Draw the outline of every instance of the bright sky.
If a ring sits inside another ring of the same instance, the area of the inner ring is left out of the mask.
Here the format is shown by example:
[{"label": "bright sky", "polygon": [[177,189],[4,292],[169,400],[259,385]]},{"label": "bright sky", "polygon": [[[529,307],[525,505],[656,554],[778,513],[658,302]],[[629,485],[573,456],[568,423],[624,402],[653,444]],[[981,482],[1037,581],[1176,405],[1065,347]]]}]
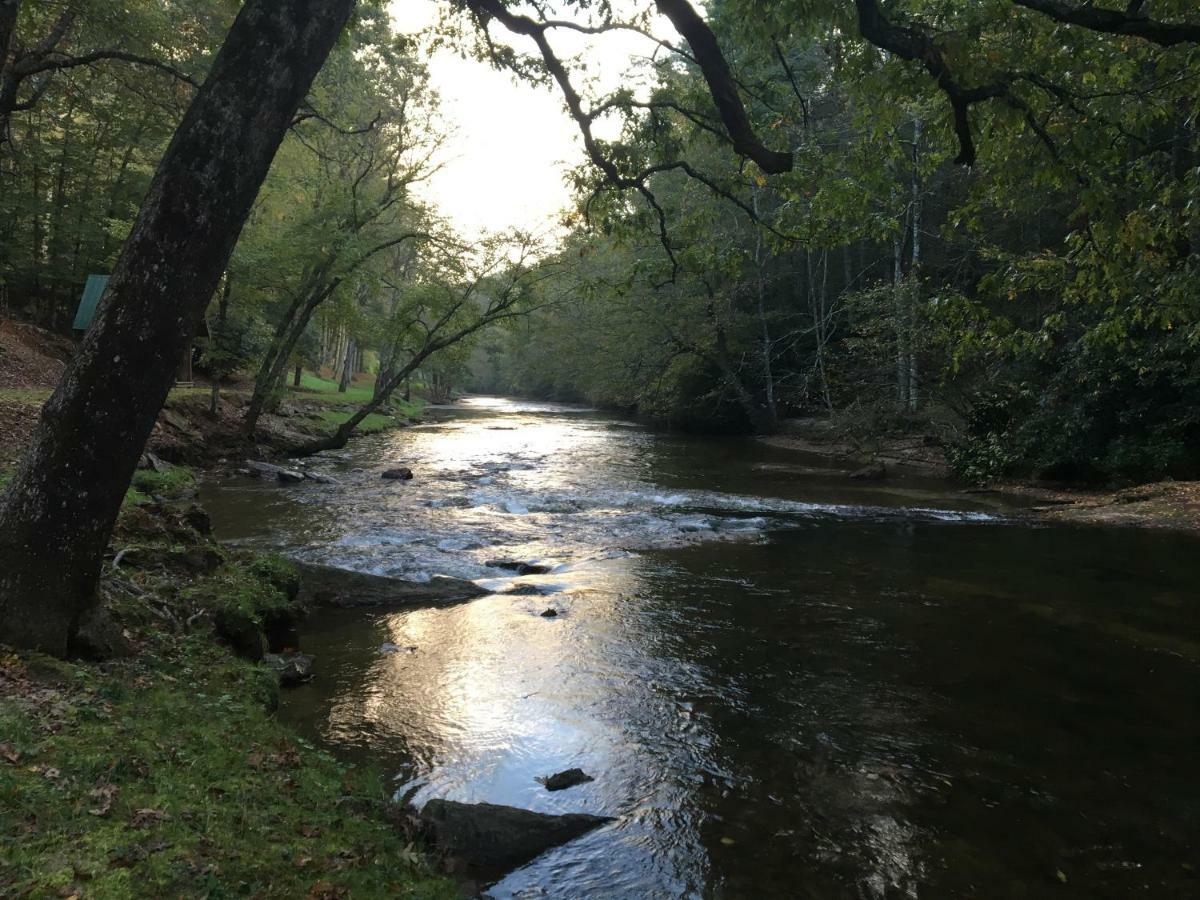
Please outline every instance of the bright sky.
[{"label": "bright sky", "polygon": [[[512,76],[472,59],[464,59],[444,48],[428,59],[432,85],[441,97],[440,115],[452,132],[442,152],[443,169],[418,189],[422,197],[433,204],[465,237],[515,226],[540,232],[558,221],[560,212],[570,206],[570,193],[564,181],[565,172],[585,159],[581,139],[557,92],[514,81]],[[634,55],[649,56],[655,45],[638,35],[615,32],[588,40],[572,33],[551,35],[557,51],[564,56],[585,53],[589,72],[607,90],[621,83]],[[414,33],[436,22],[440,5],[438,0],[392,0],[391,13],[398,32]],[[531,50],[530,42],[515,37],[512,44],[522,51]],[[507,33],[497,24],[492,31],[497,38]]]}]

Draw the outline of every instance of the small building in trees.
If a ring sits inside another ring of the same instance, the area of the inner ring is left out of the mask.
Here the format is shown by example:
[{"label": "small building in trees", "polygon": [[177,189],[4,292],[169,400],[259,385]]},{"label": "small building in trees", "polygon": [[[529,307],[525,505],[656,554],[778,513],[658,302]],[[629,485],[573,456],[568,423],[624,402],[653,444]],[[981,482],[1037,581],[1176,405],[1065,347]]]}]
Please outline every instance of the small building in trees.
[{"label": "small building in trees", "polygon": [[[111,276],[100,274],[90,274],[87,279],[73,323],[73,330],[77,338],[83,336],[93,320],[100,300]],[[182,355],[176,377],[176,384],[189,386],[193,385],[193,364],[197,352],[195,342],[196,337],[208,337],[207,323],[202,319],[198,333],[189,344]]]}]

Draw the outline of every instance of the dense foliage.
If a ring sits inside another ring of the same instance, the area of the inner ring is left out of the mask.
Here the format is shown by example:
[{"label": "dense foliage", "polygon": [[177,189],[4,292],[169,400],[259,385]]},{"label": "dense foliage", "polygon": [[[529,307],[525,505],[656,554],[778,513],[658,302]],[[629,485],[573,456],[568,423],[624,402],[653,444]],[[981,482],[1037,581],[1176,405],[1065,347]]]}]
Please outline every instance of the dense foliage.
[{"label": "dense foliage", "polygon": [[[346,383],[356,371],[378,372],[380,401],[416,376],[438,397],[460,386],[599,401],[687,427],[776,431],[788,418],[829,415],[853,428],[921,430],[941,440],[961,474],[979,481],[1014,471],[1075,479],[1149,478],[1200,474],[1200,372],[1196,363],[1200,172],[1195,9],[1185,0],[1115,7],[1006,0],[980,2],[788,0],[720,0],[705,8],[757,141],[790,153],[790,171],[767,169],[714,99],[707,59],[670,40],[614,93],[596,93],[582,59],[547,57],[569,31],[655,28],[649,10],[572,3],[572,22],[548,21],[539,9],[484,0],[444,3],[438,38],[559,91],[583,135],[588,159],[575,173],[579,214],[554,249],[517,234],[489,241],[455,234],[410,191],[436,167],[442,127],[420,44],[394,35],[381,0],[366,1],[319,77],[274,165],[209,314],[203,369],[218,378],[254,377],[247,432],[305,367]],[[238,7],[223,0],[124,3],[60,0],[22,5],[0,84],[0,307],[67,331],[85,276],[110,270],[156,165]],[[507,325],[470,352],[475,334],[500,320]],[[678,28],[683,3],[656,4]]]},{"label": "dense foliage", "polygon": [[[953,162],[962,150],[946,94],[922,68],[860,37],[848,4],[728,0],[709,6],[710,20],[738,74],[751,117],[770,142],[794,150],[794,171],[768,178],[730,153],[695,64],[665,54],[651,67],[651,102],[638,105],[628,93],[608,101],[627,105],[624,130],[608,151],[644,171],[664,221],[634,194],[608,191],[591,169],[579,173],[580,201],[590,215],[569,242],[581,282],[576,303],[524,322],[478,357],[478,386],[619,405],[679,424],[774,430],[785,417],[829,414],[882,427],[925,429],[942,439],[960,473],[977,480],[1016,471],[1068,478],[1194,476],[1200,472],[1198,325],[1200,310],[1200,153],[1196,118],[1200,52],[1193,41],[1170,46],[1065,24],[1006,2],[944,4],[916,0],[885,5],[892,22],[932,32],[960,84],[1003,86],[1003,93],[968,108],[976,158],[969,168]],[[1193,13],[1186,3],[1158,3],[1155,18],[1179,21]]]}]

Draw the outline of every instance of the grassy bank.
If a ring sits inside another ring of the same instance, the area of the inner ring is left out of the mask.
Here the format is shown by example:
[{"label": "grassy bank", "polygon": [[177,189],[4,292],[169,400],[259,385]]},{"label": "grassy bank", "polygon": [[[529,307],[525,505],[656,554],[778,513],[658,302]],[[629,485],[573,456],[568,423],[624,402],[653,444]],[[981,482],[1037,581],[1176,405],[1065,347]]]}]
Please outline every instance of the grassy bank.
[{"label": "grassy bank", "polygon": [[3,896],[68,896],[451,897],[453,887],[424,869],[422,859],[380,814],[386,801],[378,775],[341,764],[308,745],[271,718],[265,705],[273,689],[262,669],[240,661],[202,635],[145,648],[134,660],[104,667],[9,654],[0,658],[0,885]]},{"label": "grassy bank", "polygon": [[[155,897],[453,897],[456,887],[434,871],[401,830],[388,822],[389,800],[380,774],[342,763],[305,742],[273,718],[278,689],[275,675],[264,665],[238,659],[217,637],[239,621],[261,631],[273,615],[297,613],[287,565],[272,558],[231,556],[206,538],[203,512],[184,503],[163,505],[132,499],[128,502],[113,546],[125,552],[106,565],[101,592],[125,653],[104,663],[67,662],[0,649],[0,896]],[[162,475],[141,487],[166,490]],[[185,479],[168,474],[178,489]]]}]

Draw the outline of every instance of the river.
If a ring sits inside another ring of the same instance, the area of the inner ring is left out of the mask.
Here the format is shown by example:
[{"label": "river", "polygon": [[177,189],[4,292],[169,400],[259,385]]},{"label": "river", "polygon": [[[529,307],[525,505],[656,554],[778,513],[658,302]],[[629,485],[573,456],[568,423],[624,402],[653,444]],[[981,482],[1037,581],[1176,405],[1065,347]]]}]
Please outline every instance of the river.
[{"label": "river", "polygon": [[[545,855],[487,889],[491,897],[614,898],[1169,897],[1200,896],[1200,604],[1195,586],[1199,543],[1185,535],[1032,524],[1001,498],[916,480],[854,481],[823,463],[747,440],[661,435],[610,414],[561,405],[474,397],[428,414],[427,425],[360,439],[346,452],[313,463],[341,483],[283,486],[234,478],[205,484],[203,499],[223,540],[380,574],[420,580],[439,574],[471,578],[493,590],[536,584],[541,596],[489,596],[456,606],[402,611],[321,611],[306,622],[302,644],[317,657],[318,679],[286,693],[280,714],[339,753],[373,760],[394,774],[396,793],[419,804],[434,797],[614,816],[616,822]],[[534,778],[576,766],[596,780],[550,794]],[[536,562],[550,571],[521,578],[485,564],[498,558]],[[413,467],[411,483],[382,481],[379,471],[396,463]]]}]

